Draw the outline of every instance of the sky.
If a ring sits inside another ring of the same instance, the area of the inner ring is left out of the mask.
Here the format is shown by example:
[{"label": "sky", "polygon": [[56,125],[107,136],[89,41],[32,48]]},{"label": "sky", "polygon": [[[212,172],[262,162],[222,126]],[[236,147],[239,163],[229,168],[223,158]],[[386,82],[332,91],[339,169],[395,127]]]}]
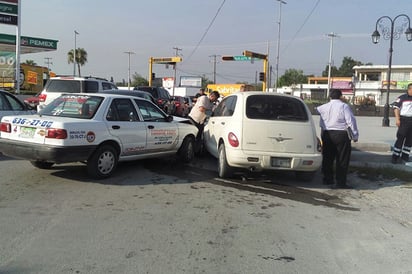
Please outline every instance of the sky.
[{"label": "sky", "polygon": [[[257,73],[263,70],[263,62],[257,59],[253,62],[237,61],[222,61],[220,57],[239,55],[245,50],[269,55],[269,63],[273,68],[273,78],[277,62],[279,78],[288,69],[302,70],[304,74],[320,76],[328,64],[332,46],[332,65],[339,67],[345,55],[361,62],[377,65],[388,65],[389,41],[383,39],[377,44],[371,43],[371,36],[379,17],[388,16],[393,19],[400,14],[405,14],[412,18],[412,0],[406,0],[284,0],[285,5],[276,0],[123,0],[117,1],[99,0],[21,0],[21,35],[40,38],[58,40],[57,51],[21,55],[21,62],[32,59],[39,65],[47,66],[45,57],[52,63],[48,65],[55,73],[72,75],[74,65],[67,62],[67,53],[74,48],[76,30],[76,47],[84,48],[88,54],[88,62],[81,68],[82,76],[95,76],[109,79],[113,77],[115,82],[127,81],[129,68],[129,52],[134,52],[130,56],[130,71],[148,77],[149,57],[171,57],[178,53],[183,61],[176,66],[177,80],[181,76],[204,76],[213,81],[215,73],[217,83],[255,82]],[[412,65],[412,44],[402,35],[399,40],[393,40],[393,65]],[[174,70],[159,64],[154,64],[153,69],[157,77],[174,77]],[[1,24],[0,33],[15,34],[17,27]],[[404,22],[399,17],[394,23],[395,28]],[[329,33],[334,33],[338,36],[331,41]],[[388,19],[385,24],[390,27]]]}]

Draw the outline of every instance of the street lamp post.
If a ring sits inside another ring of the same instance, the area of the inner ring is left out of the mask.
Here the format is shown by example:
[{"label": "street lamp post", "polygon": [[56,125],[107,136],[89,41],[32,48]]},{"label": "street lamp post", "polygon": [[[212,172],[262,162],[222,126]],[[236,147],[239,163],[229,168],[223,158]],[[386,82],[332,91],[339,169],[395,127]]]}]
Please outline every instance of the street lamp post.
[{"label": "street lamp post", "polygon": [[280,41],[281,23],[281,8],[282,4],[287,4],[287,2],[282,0],[277,0],[279,3],[279,14],[278,29],[277,46],[276,65],[275,69],[276,69],[275,83],[274,88],[275,88],[275,92],[277,92],[277,88],[279,77],[279,59],[280,45]]},{"label": "street lamp post", "polygon": [[[387,87],[386,102],[384,106],[384,115],[382,123],[382,127],[389,127],[389,95],[390,91],[391,71],[392,62],[393,44],[393,39],[397,40],[400,38],[402,31],[406,28],[405,34],[408,41],[412,41],[412,30],[410,26],[410,18],[404,14],[400,14],[393,19],[388,16],[382,16],[376,21],[376,25],[375,30],[372,35],[372,41],[374,44],[378,43],[381,35],[378,30],[378,26],[382,32],[384,40],[390,40],[389,56],[387,76],[387,80],[386,83]],[[399,27],[395,28],[395,21],[400,18],[404,18],[403,23]],[[390,28],[384,25],[385,19],[390,22]]]},{"label": "street lamp post", "polygon": [[327,87],[326,100],[327,98],[328,100],[331,87],[331,69],[332,63],[333,45],[333,40],[335,37],[339,37],[334,33],[332,32],[326,35],[330,38],[330,46],[329,55],[328,72],[328,80]]},{"label": "street lamp post", "polygon": [[135,53],[131,51],[127,51],[123,53],[129,54],[128,55],[128,90],[130,90],[131,77],[130,66],[130,58],[131,54],[135,54]]},{"label": "street lamp post", "polygon": [[80,34],[75,30],[74,31],[74,45],[73,60],[74,67],[73,68],[73,76],[77,75],[76,74],[76,46],[77,48],[76,43],[76,35]]}]

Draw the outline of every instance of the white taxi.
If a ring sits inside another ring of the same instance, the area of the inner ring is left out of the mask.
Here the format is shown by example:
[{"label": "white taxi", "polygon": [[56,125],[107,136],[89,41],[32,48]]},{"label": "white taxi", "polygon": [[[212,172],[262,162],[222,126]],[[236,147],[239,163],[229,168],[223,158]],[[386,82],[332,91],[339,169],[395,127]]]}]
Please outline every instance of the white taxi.
[{"label": "white taxi", "polygon": [[316,134],[316,129],[310,112],[302,100],[297,97],[274,93],[250,91],[246,92],[239,92],[224,98],[214,110],[204,129],[204,144],[207,151],[218,159],[218,169],[220,177],[230,177],[235,171],[240,169],[252,171],[275,170],[294,171],[299,178],[305,180],[311,180],[320,167],[322,159],[320,141]]},{"label": "white taxi", "polygon": [[96,178],[105,178],[111,176],[119,161],[133,160],[160,157],[177,153],[183,161],[188,162],[194,158],[194,141],[198,129],[185,120],[177,121],[173,120],[173,116],[169,116],[148,100],[124,95],[82,93],[84,94],[66,94],[57,98],[36,115],[12,116],[6,116],[2,118],[0,126],[0,151],[4,154],[12,157],[30,160],[33,165],[38,168],[50,168],[55,164],[73,162],[86,162],[89,175]]}]

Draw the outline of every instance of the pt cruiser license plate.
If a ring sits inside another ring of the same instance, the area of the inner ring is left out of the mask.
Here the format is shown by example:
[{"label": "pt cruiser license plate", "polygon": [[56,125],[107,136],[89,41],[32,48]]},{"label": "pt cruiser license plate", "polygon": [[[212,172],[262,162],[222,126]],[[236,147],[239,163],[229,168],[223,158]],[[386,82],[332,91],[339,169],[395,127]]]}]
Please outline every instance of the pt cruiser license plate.
[{"label": "pt cruiser license plate", "polygon": [[289,158],[271,157],[271,166],[274,167],[290,168],[291,166],[291,159]]}]

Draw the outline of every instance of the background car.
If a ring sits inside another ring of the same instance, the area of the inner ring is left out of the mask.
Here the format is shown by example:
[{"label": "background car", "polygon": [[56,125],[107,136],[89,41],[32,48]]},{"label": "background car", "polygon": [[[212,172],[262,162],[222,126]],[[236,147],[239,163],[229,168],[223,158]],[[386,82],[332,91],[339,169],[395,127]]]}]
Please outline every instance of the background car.
[{"label": "background car", "polygon": [[30,108],[22,102],[14,95],[6,91],[2,90],[0,90],[0,120],[3,116],[12,115],[17,115],[32,114],[36,112],[36,111]]},{"label": "background car", "polygon": [[162,87],[141,86],[137,86],[133,89],[135,90],[139,90],[148,92],[156,99],[157,103],[158,106],[168,114],[172,116],[175,112],[175,105],[171,96],[170,95],[169,91]]},{"label": "background car", "polygon": [[188,110],[189,113],[193,107],[195,103],[190,96],[185,96],[184,98],[183,96],[186,106],[187,104]]},{"label": "background car", "polygon": [[84,77],[62,76],[57,77],[53,77],[48,80],[44,88],[39,96],[39,100],[38,109],[39,111],[43,108],[49,103],[64,93],[90,93],[99,92],[107,90],[117,89],[116,85],[109,81],[105,79],[96,77]]},{"label": "background car", "polygon": [[220,177],[231,177],[236,170],[250,171],[294,171],[299,179],[311,180],[320,166],[322,160],[320,139],[316,137],[316,129],[310,111],[301,99],[297,97],[274,93],[258,92],[239,92],[226,97],[219,103],[208,120],[204,130],[204,146],[209,153],[218,159],[218,169]]},{"label": "background car", "polygon": [[35,95],[30,97],[26,97],[24,100],[24,103],[30,106],[35,109],[39,103],[39,98],[40,92]]},{"label": "background car", "polygon": [[177,154],[183,162],[190,162],[194,157],[194,140],[198,129],[187,121],[181,122],[174,121],[172,116],[167,115],[155,105],[146,99],[129,96],[97,93],[91,94],[65,94],[57,98],[45,107],[39,114],[22,116],[15,115],[3,117],[0,124],[0,151],[9,156],[29,160],[36,168],[51,168],[54,164],[74,162],[85,162],[90,176],[98,179],[109,177],[114,171],[119,161],[126,161],[159,157]]},{"label": "background car", "polygon": [[175,110],[174,115],[182,117],[187,117],[189,110],[188,106],[185,102],[184,97],[180,96],[174,96],[172,98],[175,105]]},{"label": "background car", "polygon": [[118,89],[114,90],[106,90],[100,93],[107,94],[118,94],[131,96],[138,97],[151,101],[153,104],[157,105],[157,103],[153,96],[149,93],[144,91],[136,90],[125,90]]}]

